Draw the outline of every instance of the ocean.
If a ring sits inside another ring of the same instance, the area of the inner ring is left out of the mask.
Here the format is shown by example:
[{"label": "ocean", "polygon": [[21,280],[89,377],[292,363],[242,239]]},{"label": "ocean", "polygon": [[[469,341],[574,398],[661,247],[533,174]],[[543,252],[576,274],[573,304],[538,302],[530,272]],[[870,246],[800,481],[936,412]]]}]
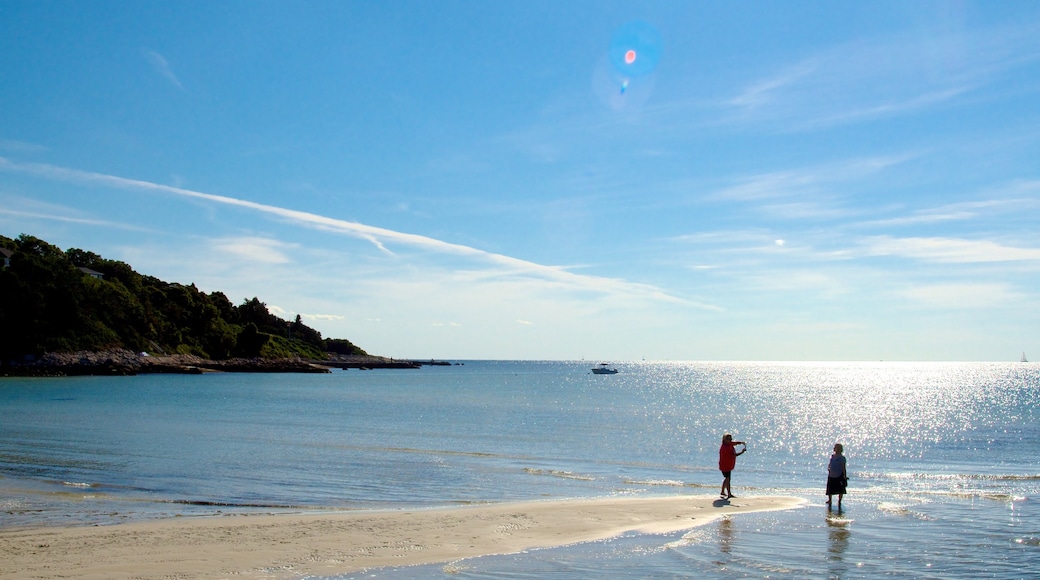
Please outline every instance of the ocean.
[{"label": "ocean", "polygon": [[[247,512],[290,513],[319,510],[392,509],[586,497],[717,494],[722,480],[716,464],[722,435],[728,432],[749,445],[733,474],[734,494],[805,497],[807,506],[789,511],[735,515],[692,530],[664,535],[630,534],[613,540],[435,565],[382,569],[334,578],[742,578],[1025,578],[1040,575],[1040,365],[1029,363],[871,363],[645,362],[617,363],[618,375],[592,375],[592,362],[466,361],[459,365],[412,370],[336,371],[327,375],[263,374],[148,375],[132,377],[0,378],[0,527],[111,524],[135,520]],[[835,442],[844,444],[850,480],[842,512],[828,510],[823,495],[828,457]]]}]

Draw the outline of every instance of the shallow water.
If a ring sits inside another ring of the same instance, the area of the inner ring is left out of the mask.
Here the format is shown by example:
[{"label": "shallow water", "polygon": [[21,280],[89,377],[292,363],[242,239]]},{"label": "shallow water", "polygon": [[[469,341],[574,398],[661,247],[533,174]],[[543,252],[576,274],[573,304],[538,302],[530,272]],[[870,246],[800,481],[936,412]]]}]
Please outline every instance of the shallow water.
[{"label": "shallow water", "polygon": [[[553,498],[717,492],[721,479],[715,464],[722,432],[748,441],[748,453],[739,458],[733,486],[737,494],[796,495],[813,505],[788,512],[740,515],[671,536],[636,535],[605,542],[441,565],[377,571],[349,577],[584,577],[594,572],[619,577],[857,577],[1014,578],[1040,567],[1040,507],[1040,366],[1029,364],[952,363],[620,363],[618,376],[592,376],[588,362],[466,362],[465,366],[311,375],[212,375],[0,380],[0,526],[111,523],[135,519],[243,511],[288,512],[443,505]],[[841,517],[822,506],[826,463],[834,441],[846,445],[851,490]]]}]

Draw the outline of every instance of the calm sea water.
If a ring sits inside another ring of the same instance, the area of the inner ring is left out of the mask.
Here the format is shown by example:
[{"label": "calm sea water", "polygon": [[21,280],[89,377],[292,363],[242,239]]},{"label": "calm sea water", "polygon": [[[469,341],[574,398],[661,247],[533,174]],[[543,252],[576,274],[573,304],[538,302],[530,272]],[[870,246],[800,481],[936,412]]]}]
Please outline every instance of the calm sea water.
[{"label": "calm sea water", "polygon": [[[719,442],[726,431],[749,443],[733,475],[737,495],[794,495],[810,500],[807,507],[783,512],[737,515],[691,531],[662,536],[631,535],[609,541],[438,565],[370,571],[355,577],[398,578],[576,578],[585,576],[727,578],[839,577],[1000,578],[1034,577],[1040,570],[1040,365],[1029,363],[620,363],[618,376],[592,376],[587,362],[466,362],[464,366],[428,367],[415,371],[346,371],[325,375],[230,374],[48,379],[0,379],[0,526],[109,523],[148,518],[250,511],[279,512],[410,507],[594,496],[717,493],[721,478],[716,467]],[[822,503],[827,461],[834,442],[845,444],[851,482],[843,513],[829,512]]]}]

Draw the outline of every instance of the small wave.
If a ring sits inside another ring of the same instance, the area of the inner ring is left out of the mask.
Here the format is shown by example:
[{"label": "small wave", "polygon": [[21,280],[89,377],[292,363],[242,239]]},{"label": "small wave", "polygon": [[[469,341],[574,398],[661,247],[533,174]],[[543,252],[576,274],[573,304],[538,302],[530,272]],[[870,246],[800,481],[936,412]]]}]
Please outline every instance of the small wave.
[{"label": "small wave", "polygon": [[883,512],[897,514],[904,514],[909,513],[909,509],[905,506],[889,502],[883,502],[878,505],[878,509]]},{"label": "small wave", "polygon": [[684,487],[688,485],[695,486],[697,484],[687,484],[684,482],[676,480],[636,480],[626,479],[622,482],[629,485],[659,486],[674,487]]},{"label": "small wave", "polygon": [[663,479],[659,480],[649,479],[645,480],[629,479],[623,479],[621,482],[627,485],[650,486],[667,487],[685,487],[703,489],[711,488],[714,489],[719,486],[715,484],[705,484],[689,482],[685,482],[678,480],[671,480]]},{"label": "small wave", "polygon": [[671,549],[680,548],[697,545],[715,538],[707,528],[702,526],[686,532],[680,539],[666,543],[665,547]]},{"label": "small wave", "polygon": [[511,456],[490,452],[419,448],[392,446],[384,446],[376,445],[372,446],[362,445],[338,445],[337,448],[348,450],[370,451],[381,453],[394,453],[428,455],[434,455],[457,456],[487,458],[521,458],[521,456]]},{"label": "small wave", "polygon": [[395,453],[406,453],[411,454],[434,455],[462,456],[471,457],[480,457],[484,458],[489,457],[501,457],[501,455],[487,452],[448,450],[426,449],[401,447],[374,447],[371,449]]},{"label": "small wave", "polygon": [[462,561],[456,561],[444,565],[441,570],[444,574],[449,575],[457,575],[465,572],[471,569],[471,568],[460,563]]},{"label": "small wave", "polygon": [[577,474],[569,471],[555,470],[548,470],[532,468],[524,468],[523,472],[533,475],[548,476],[567,479],[586,481],[594,481],[597,479],[592,476]]},{"label": "small wave", "polygon": [[78,482],[73,482],[63,481],[62,484],[63,486],[77,488],[96,488],[101,486],[98,484],[84,483]]},{"label": "small wave", "polygon": [[944,497],[949,497],[963,499],[980,499],[1001,502],[1023,501],[1029,498],[1005,492],[984,490],[961,489],[959,490],[918,490],[910,492],[912,495],[925,497],[929,496]]},{"label": "small wave", "polygon": [[847,527],[848,526],[855,522],[855,519],[842,515],[829,514],[826,519],[828,526],[839,528]]},{"label": "small wave", "polygon": [[911,510],[907,506],[889,502],[883,502],[878,505],[879,511],[895,515],[901,515],[915,518],[916,519],[927,521],[934,520],[932,516]]},{"label": "small wave", "polygon": [[290,510],[308,510],[321,509],[320,507],[312,506],[305,506],[288,504],[266,503],[235,502],[231,501],[198,500],[181,499],[170,499],[166,500],[158,500],[157,503],[210,507],[245,508],[279,509]]},{"label": "small wave", "polygon": [[902,481],[909,480],[940,481],[958,481],[962,480],[977,481],[1010,481],[1014,482],[1033,481],[1040,481],[1040,475],[1022,474],[985,474],[963,473],[941,474],[930,473],[900,472],[893,473],[870,473],[856,474],[863,478],[870,478],[893,479]]}]

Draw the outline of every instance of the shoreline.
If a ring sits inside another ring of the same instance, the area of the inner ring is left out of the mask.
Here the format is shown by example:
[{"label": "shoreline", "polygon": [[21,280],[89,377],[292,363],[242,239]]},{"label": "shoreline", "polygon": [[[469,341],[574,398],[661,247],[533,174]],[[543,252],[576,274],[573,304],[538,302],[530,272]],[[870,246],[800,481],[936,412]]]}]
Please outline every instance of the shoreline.
[{"label": "shoreline", "polygon": [[441,361],[397,360],[379,356],[365,355],[342,355],[330,354],[329,358],[320,360],[297,357],[272,359],[254,358],[235,358],[219,360],[207,359],[193,355],[146,355],[123,349],[98,352],[50,353],[30,362],[0,363],[0,376],[17,377],[117,376],[131,376],[141,374],[200,374],[216,372],[297,373],[330,373],[332,368],[369,370],[376,369],[418,369],[425,365],[450,366],[449,362]]},{"label": "shoreline", "polygon": [[287,515],[234,515],[199,518],[178,518],[104,526],[24,528],[0,531],[0,578],[47,577],[82,578],[166,578],[171,577],[220,578],[232,575],[248,578],[291,578],[309,575],[331,576],[375,568],[444,563],[483,556],[516,553],[531,549],[559,547],[613,538],[629,532],[660,534],[695,528],[730,514],[791,509],[805,505],[805,500],[796,497],[754,496],[726,501],[708,494],[659,497],[552,500],[461,507]]}]

